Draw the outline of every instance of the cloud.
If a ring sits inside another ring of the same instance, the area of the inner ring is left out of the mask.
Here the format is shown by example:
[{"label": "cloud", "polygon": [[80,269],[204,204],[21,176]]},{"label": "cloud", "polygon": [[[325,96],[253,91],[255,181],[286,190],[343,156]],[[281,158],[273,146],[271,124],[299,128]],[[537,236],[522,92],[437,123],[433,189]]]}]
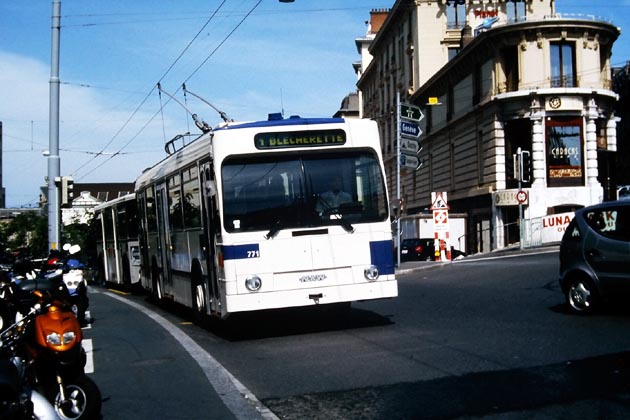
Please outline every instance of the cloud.
[{"label": "cloud", "polygon": [[[164,154],[162,146],[165,136],[169,138],[179,131],[172,127],[182,127],[181,123],[174,120],[170,114],[159,115],[147,124],[159,106],[153,103],[146,109],[141,109],[125,128],[121,130],[142,98],[137,95],[126,94],[127,98],[121,100],[119,94],[100,94],[98,90],[63,84],[60,89],[60,129],[59,142],[62,174],[73,174],[76,182],[132,182],[147,167],[163,158]],[[28,206],[37,204],[41,186],[45,185],[48,161],[42,154],[49,146],[49,92],[50,66],[28,57],[0,51],[0,90],[3,94],[3,99],[0,103],[0,119],[3,123],[3,183],[6,193],[7,206]],[[94,159],[94,153],[105,151],[106,155]],[[111,158],[111,153],[122,151],[121,155]]]}]

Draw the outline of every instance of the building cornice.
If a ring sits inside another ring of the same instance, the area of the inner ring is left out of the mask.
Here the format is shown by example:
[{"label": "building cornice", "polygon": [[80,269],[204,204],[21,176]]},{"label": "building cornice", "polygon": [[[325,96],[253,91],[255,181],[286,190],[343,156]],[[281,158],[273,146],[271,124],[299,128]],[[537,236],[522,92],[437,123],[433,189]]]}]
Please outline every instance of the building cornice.
[{"label": "building cornice", "polygon": [[565,18],[555,15],[550,17],[539,19],[530,19],[518,22],[496,26],[478,35],[452,60],[444,66],[414,92],[410,99],[415,103],[421,103],[422,99],[432,95],[434,89],[453,75],[458,73],[458,68],[465,69],[482,60],[485,55],[480,53],[490,51],[511,44],[518,45],[520,40],[535,37],[542,41],[548,38],[550,33],[554,32],[564,36],[569,33],[593,34],[593,40],[597,39],[597,43],[612,44],[621,33],[619,28],[608,22],[584,18]]}]

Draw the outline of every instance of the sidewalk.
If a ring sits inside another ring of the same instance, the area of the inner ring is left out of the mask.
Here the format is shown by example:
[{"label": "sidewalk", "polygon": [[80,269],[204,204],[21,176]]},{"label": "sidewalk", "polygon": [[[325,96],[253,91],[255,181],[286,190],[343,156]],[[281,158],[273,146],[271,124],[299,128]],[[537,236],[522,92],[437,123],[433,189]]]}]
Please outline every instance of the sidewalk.
[{"label": "sidewalk", "polygon": [[396,266],[395,273],[397,275],[405,274],[410,272],[441,266],[448,264],[474,260],[530,254],[545,252],[554,252],[559,250],[559,243],[553,243],[521,250],[518,245],[509,247],[485,253],[480,253],[459,258],[452,261],[409,261],[401,262],[400,266]]}]

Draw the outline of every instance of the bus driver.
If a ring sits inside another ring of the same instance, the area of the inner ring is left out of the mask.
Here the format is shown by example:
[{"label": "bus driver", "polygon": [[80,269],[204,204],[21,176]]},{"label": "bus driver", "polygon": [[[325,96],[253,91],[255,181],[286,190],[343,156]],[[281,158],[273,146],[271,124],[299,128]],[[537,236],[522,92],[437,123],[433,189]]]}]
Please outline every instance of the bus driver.
[{"label": "bus driver", "polygon": [[352,196],[348,193],[342,190],[342,179],[340,176],[336,176],[331,180],[330,189],[320,194],[316,207],[316,211],[321,215],[323,213],[332,209],[338,209],[341,204],[352,202]]}]

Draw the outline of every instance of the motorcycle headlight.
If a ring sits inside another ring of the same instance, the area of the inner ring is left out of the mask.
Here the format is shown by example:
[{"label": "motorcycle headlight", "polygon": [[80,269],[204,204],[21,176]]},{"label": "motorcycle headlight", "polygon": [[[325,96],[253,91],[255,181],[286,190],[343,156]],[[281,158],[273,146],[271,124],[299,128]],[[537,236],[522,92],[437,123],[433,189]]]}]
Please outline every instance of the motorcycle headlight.
[{"label": "motorcycle headlight", "polygon": [[46,342],[54,346],[60,346],[61,344],[61,338],[59,334],[55,332],[51,333],[49,333],[46,337]]},{"label": "motorcycle headlight", "polygon": [[68,344],[73,342],[76,337],[75,332],[71,331],[67,331],[61,335],[55,332],[49,333],[46,337],[46,342],[54,346],[59,346]]},{"label": "motorcycle headlight", "polygon": [[75,340],[76,336],[76,333],[73,331],[63,332],[63,344],[67,344],[71,343]]}]

